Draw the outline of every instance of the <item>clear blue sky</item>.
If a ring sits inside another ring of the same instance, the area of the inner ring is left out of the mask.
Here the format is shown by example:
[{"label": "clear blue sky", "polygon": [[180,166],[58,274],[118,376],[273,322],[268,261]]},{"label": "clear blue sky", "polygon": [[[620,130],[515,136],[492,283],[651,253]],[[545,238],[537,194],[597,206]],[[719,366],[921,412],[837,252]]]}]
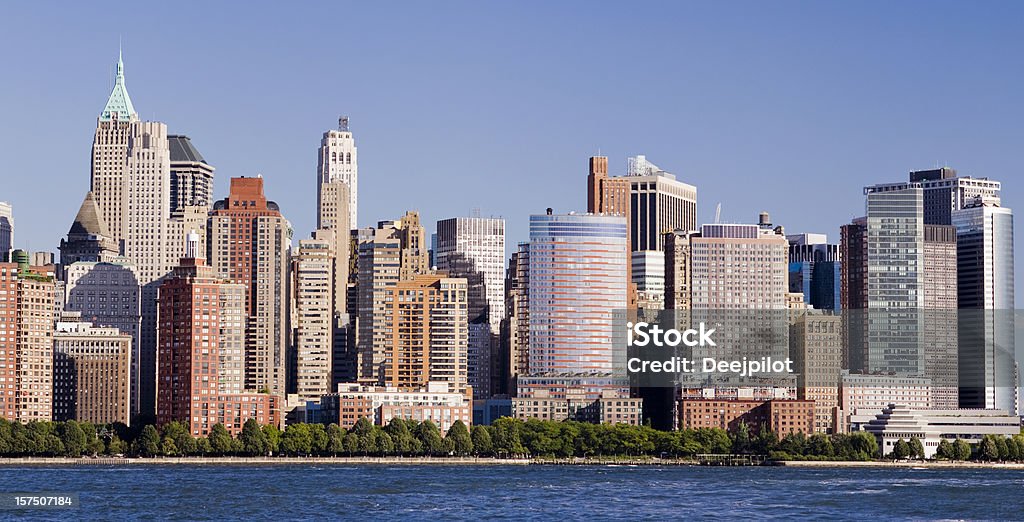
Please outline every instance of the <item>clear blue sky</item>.
[{"label": "clear blue sky", "polygon": [[[165,121],[173,133],[186,133],[217,170],[217,197],[224,197],[230,176],[264,174],[268,196],[277,201],[301,238],[314,226],[316,148],[323,131],[336,125],[338,114],[350,115],[360,152],[360,226],[418,208],[431,229],[436,219],[467,214],[473,209],[507,218],[509,245],[527,239],[527,216],[550,206],[560,211],[585,210],[586,159],[601,149],[616,173],[624,172],[626,156],[640,154],[699,188],[699,221],[710,221],[719,201],[725,222],[750,222],[764,209],[790,232],[826,232],[836,241],[839,225],[863,213],[862,185],[905,179],[908,170],[948,165],[963,173],[1003,180],[1005,205],[1024,212],[1020,154],[1024,136],[1023,4],[1008,2],[707,2],[703,3],[565,2],[256,3],[179,1],[139,4],[123,3],[8,3],[0,20],[2,190],[0,199],[14,203],[18,247],[55,251],[89,185],[89,150],[96,119],[111,85],[119,38],[123,39],[128,89],[142,118]],[[1017,238],[1018,282],[1023,280],[1021,238]]]}]

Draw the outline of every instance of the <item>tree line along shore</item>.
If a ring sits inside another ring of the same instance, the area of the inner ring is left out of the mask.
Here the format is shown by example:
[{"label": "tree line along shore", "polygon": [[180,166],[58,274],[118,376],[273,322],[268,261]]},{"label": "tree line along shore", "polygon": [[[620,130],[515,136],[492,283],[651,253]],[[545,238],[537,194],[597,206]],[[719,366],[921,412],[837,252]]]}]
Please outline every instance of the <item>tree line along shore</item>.
[{"label": "tree line along shore", "polygon": [[[893,460],[923,459],[924,449],[919,439],[899,441],[890,455],[881,456],[876,438],[870,433],[790,435],[780,438],[766,429],[754,434],[743,424],[732,434],[716,427],[663,432],[646,426],[615,425],[500,418],[491,425],[476,425],[471,428],[456,421],[444,436],[434,423],[394,419],[382,428],[363,418],[347,431],[336,424],[292,424],[282,431],[273,425],[259,426],[253,419],[246,422],[236,438],[222,425],[214,425],[207,437],[192,437],[184,423],[172,422],[158,428],[152,424],[130,427],[123,424],[99,425],[72,421],[16,423],[0,419],[0,458],[74,458],[86,456],[131,457],[274,457],[459,458],[528,459],[569,462],[573,459],[638,461],[648,459],[696,462],[707,455],[756,456],[761,461],[869,462],[882,458]],[[935,460],[945,461],[1024,462],[1024,433],[1008,438],[988,436],[973,446],[964,441],[941,441]]]}]

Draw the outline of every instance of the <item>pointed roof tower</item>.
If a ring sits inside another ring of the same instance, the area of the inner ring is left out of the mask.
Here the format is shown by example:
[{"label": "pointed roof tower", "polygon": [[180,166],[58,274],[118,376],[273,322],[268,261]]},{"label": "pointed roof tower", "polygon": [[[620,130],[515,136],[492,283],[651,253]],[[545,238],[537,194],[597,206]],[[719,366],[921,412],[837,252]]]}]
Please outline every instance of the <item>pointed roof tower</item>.
[{"label": "pointed roof tower", "polygon": [[110,234],[108,229],[100,214],[92,192],[90,191],[86,195],[73,223],[68,234],[70,236],[74,235],[97,236],[109,239]]},{"label": "pointed roof tower", "polygon": [[95,262],[100,262],[114,258],[118,255],[118,245],[110,236],[109,230],[102,218],[92,192],[88,192],[65,239],[60,242],[60,256],[62,265],[67,266],[78,261]]},{"label": "pointed roof tower", "polygon": [[123,62],[120,50],[119,55],[115,83],[107,102],[100,116],[101,121],[121,120],[130,121],[137,120],[137,114],[134,108],[125,85],[124,70]]}]

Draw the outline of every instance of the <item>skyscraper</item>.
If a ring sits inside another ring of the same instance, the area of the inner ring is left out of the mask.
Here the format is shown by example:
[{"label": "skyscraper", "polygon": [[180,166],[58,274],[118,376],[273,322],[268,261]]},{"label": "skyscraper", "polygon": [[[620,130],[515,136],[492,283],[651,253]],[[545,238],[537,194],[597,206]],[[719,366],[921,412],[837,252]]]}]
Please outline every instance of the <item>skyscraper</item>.
[{"label": "skyscraper", "polygon": [[141,290],[138,273],[134,264],[121,256],[107,261],[78,261],[64,268],[65,286],[65,310],[79,312],[82,319],[100,328],[116,328],[121,334],[130,336],[131,368],[127,375],[131,380],[129,404],[133,414],[139,413],[142,390],[142,383],[140,379],[141,356],[139,343],[141,335]]},{"label": "skyscraper", "polygon": [[923,190],[918,186],[900,187],[876,186],[865,188],[867,199],[866,240],[867,254],[867,331],[864,367],[851,369],[871,373],[882,372],[903,375],[924,375],[924,354],[920,343],[923,331],[924,287],[924,239]]},{"label": "skyscraper", "polygon": [[[358,227],[357,215],[358,177],[357,149],[352,133],[349,129],[349,118],[344,116],[339,119],[339,126],[337,130],[331,130],[324,132],[318,152],[318,183],[317,187],[318,201],[318,209],[322,206],[321,194],[323,184],[338,181],[344,182],[349,189],[348,220],[349,226],[353,229]],[[318,220],[318,228],[322,228],[326,225]]]},{"label": "skyscraper", "polygon": [[168,140],[170,155],[170,208],[173,216],[182,216],[188,206],[210,208],[213,204],[213,189],[214,167],[209,165],[192,143],[191,139],[187,136],[181,135],[169,135]]},{"label": "skyscraper", "polygon": [[786,236],[789,242],[789,291],[802,293],[805,303],[819,310],[841,310],[840,296],[841,266],[840,245],[828,244],[826,234],[798,234]]},{"label": "skyscraper", "polygon": [[447,382],[451,391],[466,394],[468,390],[468,345],[467,284],[464,278],[450,278],[443,275],[427,274],[398,282],[386,288],[383,313],[386,340],[381,384],[404,390],[413,390],[426,386],[428,382]]},{"label": "skyscraper", "polygon": [[265,197],[262,177],[250,178],[232,178],[228,197],[216,203],[209,219],[207,240],[210,265],[216,273],[230,282],[243,285],[247,290],[245,305],[246,316],[245,387],[252,390],[267,390],[274,395],[281,395],[285,392],[286,353],[289,336],[288,325],[288,272],[291,231],[277,204]]},{"label": "skyscraper", "polygon": [[[246,345],[250,332],[248,285],[224,282],[198,255],[198,237],[193,236],[188,254],[161,285],[159,292],[159,379],[156,411],[158,425],[180,420],[188,425],[192,436],[206,436],[215,424],[223,424],[231,434],[238,434],[248,418],[263,424],[279,424],[280,396],[275,393],[262,393],[247,383],[270,388],[267,365],[261,360],[254,361]],[[250,368],[257,374],[257,378],[248,378]]]},{"label": "skyscraper", "polygon": [[[624,217],[585,215],[556,215],[550,213],[543,215],[534,215],[530,217],[529,276],[529,372],[531,377],[567,375],[604,377],[611,376],[624,368],[624,356],[614,338],[614,312],[626,309],[626,221]],[[520,378],[520,391],[525,386]]]},{"label": "skyscraper", "polygon": [[678,229],[689,230],[696,230],[696,213],[697,191],[696,187],[677,180],[674,175],[660,169],[642,155],[629,158],[626,178],[630,187],[630,243],[632,251],[663,251],[663,233]]},{"label": "skyscraper", "polygon": [[[447,272],[450,276],[472,278],[474,274],[481,274],[484,303],[470,303],[471,308],[477,307],[486,312],[483,319],[490,325],[492,332],[497,333],[505,311],[503,282],[504,274],[505,225],[502,218],[460,217],[437,221],[437,246],[433,256],[436,269]],[[471,320],[476,320],[473,316],[479,310],[471,310]],[[475,292],[471,289],[471,302]]]},{"label": "skyscraper", "polygon": [[958,283],[957,270],[958,259],[956,229],[952,226],[924,224],[924,243],[922,285],[924,297],[924,307],[922,311],[922,333],[920,344],[924,359],[924,374],[931,378],[932,407],[938,409],[956,409],[959,403],[958,368],[958,340],[957,287]]},{"label": "skyscraper", "polygon": [[815,417],[815,432],[824,433],[834,433],[836,425],[834,410],[839,404],[839,391],[843,357],[842,317],[827,311],[809,310],[805,313],[800,314],[790,328],[791,357],[797,378],[798,399],[814,401]]},{"label": "skyscraper", "polygon": [[493,356],[497,345],[501,322],[505,315],[504,286],[504,220],[499,218],[461,217],[438,221],[433,254],[436,268],[454,278],[464,278],[467,282],[470,329],[468,353],[469,363],[468,372],[471,385],[476,398],[485,399],[497,392],[494,379],[501,371],[497,359]]},{"label": "skyscraper", "polygon": [[780,233],[753,224],[704,224],[699,233],[690,235],[692,322],[721,322],[730,326],[717,331],[716,346],[693,348],[693,356],[732,360],[739,360],[741,356],[769,356],[781,360],[788,356],[788,333],[787,276],[788,242]]},{"label": "skyscraper", "polygon": [[0,418],[18,422],[45,421],[52,419],[53,366],[53,335],[55,315],[56,286],[45,267],[30,266],[28,253],[16,249],[12,254],[13,263],[0,263],[0,314],[7,319],[0,326],[0,375]]},{"label": "skyscraper", "polygon": [[376,228],[360,229],[357,239],[358,253],[356,281],[358,329],[357,353],[358,375],[360,381],[375,384],[382,382],[385,361],[389,347],[390,337],[384,315],[387,305],[387,289],[401,281],[406,281],[427,272],[427,250],[425,246],[425,233],[419,221],[418,213],[409,210],[399,221],[381,221]]},{"label": "skyscraper", "polygon": [[1002,206],[999,198],[982,196],[966,203],[963,208],[953,211],[951,217],[956,228],[958,257],[957,268],[958,283],[960,368],[960,407],[1005,409],[1011,413],[1020,411],[1017,394],[1019,368],[1016,360],[1014,273],[1013,213],[1011,209]]},{"label": "skyscraper", "polygon": [[80,312],[66,312],[57,324],[54,337],[53,380],[53,421],[73,420],[103,425],[118,422],[129,425],[133,411],[130,403],[132,383],[131,372],[132,337],[113,328],[95,327],[91,322],[82,321]]},{"label": "skyscraper", "polygon": [[114,86],[98,119],[92,148],[91,181],[90,188],[99,213],[99,218],[107,227],[110,237],[118,246],[119,253],[135,264],[142,287],[142,325],[139,338],[141,396],[139,401],[141,412],[152,412],[154,407],[156,310],[156,294],[159,279],[169,271],[173,260],[178,257],[183,240],[181,227],[174,228],[170,222],[170,156],[166,124],[139,120],[125,85],[124,66],[119,56]]},{"label": "skyscraper", "polygon": [[299,241],[298,254],[294,257],[292,265],[292,326],[293,330],[292,353],[289,357],[293,368],[288,386],[291,393],[297,393],[302,400],[314,400],[331,392],[334,318],[333,297],[336,293],[335,288],[333,247],[330,241],[306,239]]},{"label": "skyscraper", "polygon": [[518,250],[512,254],[506,273],[505,284],[506,308],[506,318],[502,323],[501,345],[506,352],[501,355],[502,367],[505,381],[499,390],[505,394],[512,394],[516,389],[516,381],[519,376],[529,375],[529,242],[518,244]]}]

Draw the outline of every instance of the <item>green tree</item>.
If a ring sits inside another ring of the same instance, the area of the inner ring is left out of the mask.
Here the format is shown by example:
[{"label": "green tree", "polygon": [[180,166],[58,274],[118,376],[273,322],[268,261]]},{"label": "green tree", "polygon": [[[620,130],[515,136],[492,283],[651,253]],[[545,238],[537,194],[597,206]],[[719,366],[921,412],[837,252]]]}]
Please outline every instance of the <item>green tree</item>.
[{"label": "green tree", "polygon": [[869,433],[863,431],[859,431],[850,434],[848,440],[853,453],[858,459],[867,460],[880,455],[880,450],[878,442],[875,436]]},{"label": "green tree", "polygon": [[162,438],[170,438],[174,441],[175,447],[180,454],[190,455],[198,453],[195,439],[190,432],[190,428],[186,423],[178,421],[173,421],[164,425],[161,430]]},{"label": "green tree", "polygon": [[492,435],[494,450],[495,454],[499,457],[509,457],[526,454],[526,449],[523,447],[520,435],[520,429],[521,421],[507,417],[503,417],[494,421],[492,425],[494,431]]},{"label": "green tree", "polygon": [[900,438],[894,446],[893,450],[890,455],[891,458],[896,459],[904,459],[910,456],[911,452],[910,446],[904,439]]},{"label": "green tree", "polygon": [[327,428],[326,433],[328,438],[327,451],[330,455],[335,456],[344,452],[344,440],[345,434],[338,424],[331,423]]},{"label": "green tree", "polygon": [[749,428],[745,421],[741,421],[738,426],[733,437],[732,452],[738,454],[746,454],[751,448],[751,440]]},{"label": "green tree", "polygon": [[267,437],[255,419],[250,418],[244,424],[241,432],[238,437],[242,447],[242,455],[253,456],[265,455],[269,451]]},{"label": "green tree", "polygon": [[995,436],[995,442],[997,447],[998,453],[998,460],[1003,461],[1009,460],[1010,453],[1006,438],[1001,436]]},{"label": "green tree", "polygon": [[986,435],[981,442],[979,457],[983,460],[990,461],[997,460],[999,457],[999,452],[995,437],[990,435]]},{"label": "green tree", "polygon": [[445,454],[445,447],[438,428],[433,422],[426,420],[419,425],[417,435],[423,446],[424,451],[431,456],[441,456]]},{"label": "green tree", "polygon": [[489,431],[486,427],[478,425],[474,425],[471,431],[471,440],[474,452],[475,455],[483,457],[490,456],[493,451],[493,446]]},{"label": "green tree", "polygon": [[825,457],[833,457],[835,453],[834,447],[830,438],[824,434],[818,433],[813,435],[808,439],[807,446],[807,451],[809,455]]},{"label": "green tree", "polygon": [[262,427],[262,430],[266,436],[267,446],[267,451],[272,454],[278,452],[280,447],[281,431],[276,425],[269,424]]},{"label": "green tree", "polygon": [[321,455],[326,454],[329,441],[325,426],[322,424],[307,424],[309,428],[311,440],[310,452],[314,454]]},{"label": "green tree", "polygon": [[352,432],[348,432],[343,439],[343,448],[345,452],[350,457],[354,455],[359,449],[359,436]]},{"label": "green tree", "polygon": [[1007,460],[1016,462],[1021,460],[1021,447],[1018,443],[1016,438],[1007,439]]},{"label": "green tree", "polygon": [[308,424],[296,424],[288,425],[281,438],[281,451],[288,455],[296,456],[299,455],[309,455],[312,451],[313,436]]},{"label": "green tree", "polygon": [[956,458],[954,446],[946,439],[942,439],[940,442],[936,452],[936,457],[940,459],[954,460]]},{"label": "green tree", "polygon": [[111,455],[122,455],[126,453],[126,446],[124,442],[114,433],[107,444],[106,450],[106,454]]},{"label": "green tree", "polygon": [[173,438],[169,437],[164,437],[161,444],[161,454],[167,456],[179,456],[180,452],[179,449],[175,443]]},{"label": "green tree", "polygon": [[235,449],[234,440],[223,424],[217,422],[211,429],[207,437],[212,453],[219,456],[228,455],[232,453]]},{"label": "green tree", "polygon": [[955,460],[965,461],[970,460],[972,453],[971,447],[969,443],[962,439],[958,439],[954,444],[955,454]]},{"label": "green tree", "polygon": [[394,417],[383,430],[389,435],[393,442],[395,452],[401,455],[411,455],[417,452],[415,437],[411,433],[407,424],[402,418]]},{"label": "green tree", "polygon": [[912,437],[909,442],[910,452],[910,458],[925,459],[925,450],[923,445],[920,439],[916,437]]},{"label": "green tree", "polygon": [[453,451],[456,456],[467,456],[472,454],[473,450],[473,443],[468,429],[461,420],[456,420],[449,429],[446,434],[445,438],[451,440]]},{"label": "green tree", "polygon": [[802,433],[792,433],[785,436],[780,442],[779,449],[792,456],[802,456],[807,454],[807,437]]},{"label": "green tree", "polygon": [[195,449],[194,455],[195,454],[203,456],[214,453],[208,437],[199,437],[194,439]]},{"label": "green tree", "polygon": [[390,435],[385,430],[378,428],[374,431],[377,435],[377,444],[380,456],[395,455],[395,447],[394,442]]},{"label": "green tree", "polygon": [[72,420],[66,422],[60,423],[58,431],[60,439],[64,447],[64,455],[70,457],[80,457],[86,450],[87,439],[85,434],[78,422]]},{"label": "green tree", "polygon": [[139,437],[136,443],[137,448],[136,453],[143,457],[152,457],[161,454],[161,442],[159,434],[157,430],[152,424],[148,424],[143,428]]}]

